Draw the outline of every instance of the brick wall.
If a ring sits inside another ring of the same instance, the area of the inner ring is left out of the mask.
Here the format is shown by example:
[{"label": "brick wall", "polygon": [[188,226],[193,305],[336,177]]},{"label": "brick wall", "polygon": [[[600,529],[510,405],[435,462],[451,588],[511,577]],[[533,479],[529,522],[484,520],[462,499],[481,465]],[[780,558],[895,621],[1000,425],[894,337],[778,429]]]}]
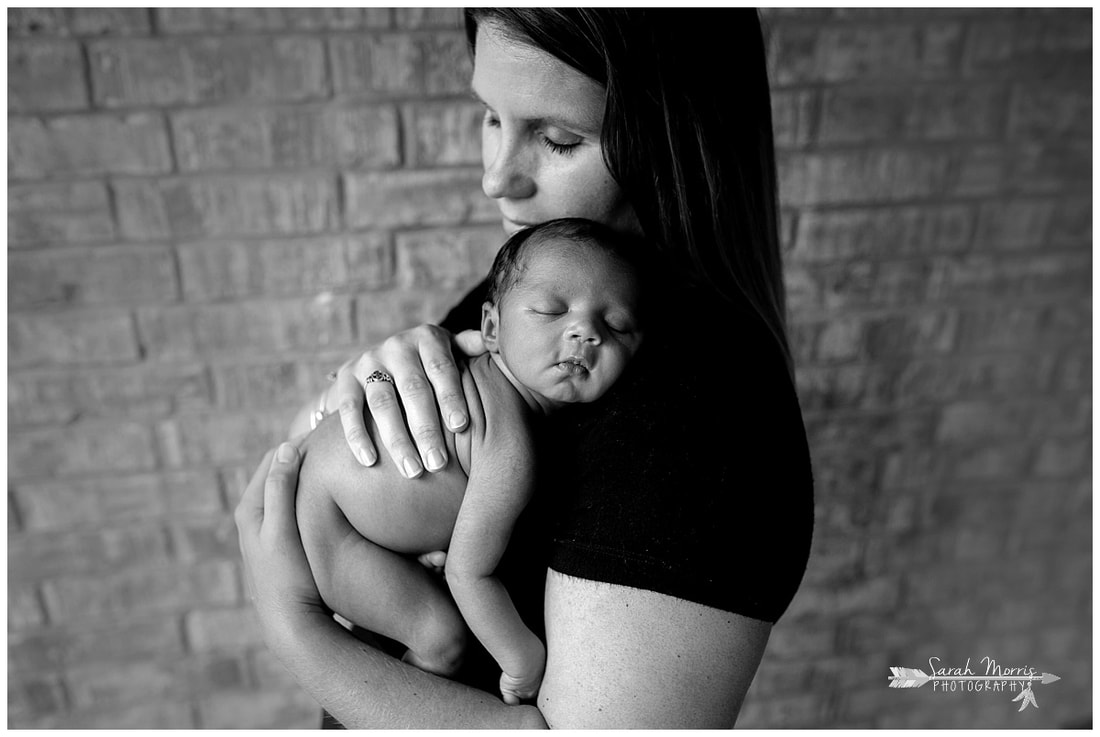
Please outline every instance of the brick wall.
[{"label": "brick wall", "polygon": [[[494,209],[479,192],[478,108],[465,97],[470,67],[456,9],[126,9],[9,9],[9,288],[8,711],[10,727],[310,727],[317,708],[262,646],[243,594],[231,508],[261,452],[278,441],[298,404],[355,349],[418,321],[436,319],[485,269],[500,239]],[[742,714],[741,726],[916,727],[1058,727],[1091,717],[1091,10],[819,10],[768,11],[793,342],[819,494],[814,554],[803,588],[775,632]],[[954,665],[988,656],[1060,675],[1061,682],[1035,688],[1041,708],[1018,713],[1007,695],[886,689],[889,666],[925,667],[933,654]]]}]

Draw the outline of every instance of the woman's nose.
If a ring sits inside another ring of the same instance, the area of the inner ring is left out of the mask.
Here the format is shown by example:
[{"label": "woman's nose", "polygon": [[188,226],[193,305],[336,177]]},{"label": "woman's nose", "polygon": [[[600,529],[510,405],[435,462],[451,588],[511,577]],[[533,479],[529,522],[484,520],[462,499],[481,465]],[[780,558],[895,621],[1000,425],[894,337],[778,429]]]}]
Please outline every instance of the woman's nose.
[{"label": "woman's nose", "polygon": [[531,166],[525,161],[524,152],[517,142],[508,140],[507,136],[501,135],[495,143],[495,150],[489,150],[490,143],[485,141],[486,153],[482,185],[484,193],[492,199],[522,199],[532,196],[534,192],[534,181],[529,170]]}]

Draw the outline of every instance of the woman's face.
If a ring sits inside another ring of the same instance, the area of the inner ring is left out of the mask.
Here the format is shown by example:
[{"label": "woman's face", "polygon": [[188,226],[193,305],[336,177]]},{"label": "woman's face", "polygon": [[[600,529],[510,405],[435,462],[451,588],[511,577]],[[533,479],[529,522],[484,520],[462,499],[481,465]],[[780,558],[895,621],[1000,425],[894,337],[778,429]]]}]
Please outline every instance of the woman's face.
[{"label": "woman's face", "polygon": [[641,232],[635,214],[603,161],[600,138],[606,89],[551,55],[532,46],[514,41],[493,22],[483,22],[478,27],[472,89],[486,107],[482,128],[484,193],[499,204],[505,229],[509,235],[526,226],[561,217],[580,217],[594,220],[623,231]]}]

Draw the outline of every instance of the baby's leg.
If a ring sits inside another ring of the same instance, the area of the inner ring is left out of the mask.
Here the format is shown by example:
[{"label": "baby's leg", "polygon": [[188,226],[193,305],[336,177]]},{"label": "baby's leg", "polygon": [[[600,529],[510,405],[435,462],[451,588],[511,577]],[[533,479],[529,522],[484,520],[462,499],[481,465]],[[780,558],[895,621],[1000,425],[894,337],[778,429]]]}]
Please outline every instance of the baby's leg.
[{"label": "baby's leg", "polygon": [[466,636],[466,627],[442,579],[429,572],[415,560],[365,538],[361,531],[380,541],[409,552],[427,544],[429,550],[446,547],[454,517],[440,514],[440,509],[452,507],[446,494],[433,494],[434,484],[421,484],[411,491],[381,460],[374,468],[364,468],[353,458],[343,438],[338,416],[325,419],[305,442],[296,503],[299,529],[309,563],[322,598],[331,609],[358,625],[405,644],[411,650],[406,659],[424,669],[448,676],[458,667]]},{"label": "baby's leg", "polygon": [[410,648],[404,659],[425,670],[446,676],[453,674],[460,664],[465,644],[466,627],[442,580],[420,565],[415,559],[398,554],[371,542],[358,534],[344,518],[334,503],[330,501],[328,510],[316,510],[299,521],[306,550],[320,593],[328,606],[357,625],[400,642]]}]

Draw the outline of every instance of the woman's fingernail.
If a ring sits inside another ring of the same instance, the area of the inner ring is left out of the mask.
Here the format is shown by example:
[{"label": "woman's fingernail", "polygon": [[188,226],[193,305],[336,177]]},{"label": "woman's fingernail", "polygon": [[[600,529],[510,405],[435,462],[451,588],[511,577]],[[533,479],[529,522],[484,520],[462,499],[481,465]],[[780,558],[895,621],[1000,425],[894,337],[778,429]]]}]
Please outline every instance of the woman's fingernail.
[{"label": "woman's fingernail", "polygon": [[279,446],[276,455],[276,459],[280,462],[289,462],[293,461],[296,455],[296,449],[291,443],[284,443]]},{"label": "woman's fingernail", "polygon": [[364,447],[360,447],[357,452],[357,456],[360,463],[365,466],[371,466],[375,463],[376,459],[375,455],[368,449]]},{"label": "woman's fingernail", "polygon": [[429,471],[435,472],[443,468],[446,464],[446,460],[442,453],[438,449],[433,449],[428,454],[426,464]]},{"label": "woman's fingernail", "polygon": [[466,418],[464,414],[456,411],[451,414],[448,421],[450,429],[457,430],[463,427],[466,422]]},{"label": "woman's fingernail", "polygon": [[412,479],[416,477],[420,472],[420,465],[408,457],[403,462],[403,469],[407,478]]}]

